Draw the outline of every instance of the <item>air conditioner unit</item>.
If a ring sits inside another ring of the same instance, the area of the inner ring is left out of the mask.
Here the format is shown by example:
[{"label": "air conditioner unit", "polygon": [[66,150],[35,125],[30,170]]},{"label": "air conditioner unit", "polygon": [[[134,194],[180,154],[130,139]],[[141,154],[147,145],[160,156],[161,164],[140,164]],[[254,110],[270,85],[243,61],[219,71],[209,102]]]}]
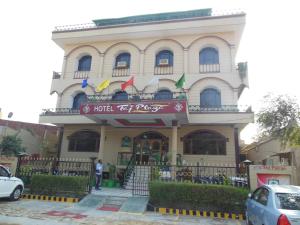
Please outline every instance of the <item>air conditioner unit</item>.
[{"label": "air conditioner unit", "polygon": [[169,65],[169,60],[167,59],[160,59],[159,62],[160,67],[161,66],[165,66]]},{"label": "air conditioner unit", "polygon": [[127,66],[127,62],[125,61],[119,61],[118,63],[117,61],[117,66],[115,67],[120,68],[126,68]]}]

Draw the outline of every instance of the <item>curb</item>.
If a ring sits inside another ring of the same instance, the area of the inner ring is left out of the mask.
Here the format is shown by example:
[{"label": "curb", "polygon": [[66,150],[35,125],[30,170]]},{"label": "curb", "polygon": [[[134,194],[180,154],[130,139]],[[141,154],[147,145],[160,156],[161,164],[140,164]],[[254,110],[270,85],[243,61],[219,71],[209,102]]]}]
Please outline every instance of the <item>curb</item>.
[{"label": "curb", "polygon": [[216,212],[208,211],[190,210],[181,209],[165,208],[155,208],[154,211],[162,214],[163,215],[168,215],[166,214],[173,215],[177,215],[189,216],[202,217],[206,217],[224,219],[243,220],[245,220],[245,218],[244,214],[226,213]]},{"label": "curb", "polygon": [[22,199],[39,200],[55,202],[60,202],[75,203],[79,202],[80,199],[78,198],[62,197],[50,196],[40,195],[24,194],[22,195]]}]

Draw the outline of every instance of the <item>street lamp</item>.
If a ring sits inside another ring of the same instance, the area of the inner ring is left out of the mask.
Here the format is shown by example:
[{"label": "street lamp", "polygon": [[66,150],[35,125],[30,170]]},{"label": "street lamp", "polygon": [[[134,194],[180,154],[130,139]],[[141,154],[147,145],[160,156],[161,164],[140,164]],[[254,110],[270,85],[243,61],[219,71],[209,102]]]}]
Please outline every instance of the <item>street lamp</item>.
[{"label": "street lamp", "polygon": [[251,161],[247,159],[242,162],[243,163],[244,163],[246,167],[247,173],[247,182],[249,189],[250,187],[250,174],[249,167],[252,162],[253,161]]}]

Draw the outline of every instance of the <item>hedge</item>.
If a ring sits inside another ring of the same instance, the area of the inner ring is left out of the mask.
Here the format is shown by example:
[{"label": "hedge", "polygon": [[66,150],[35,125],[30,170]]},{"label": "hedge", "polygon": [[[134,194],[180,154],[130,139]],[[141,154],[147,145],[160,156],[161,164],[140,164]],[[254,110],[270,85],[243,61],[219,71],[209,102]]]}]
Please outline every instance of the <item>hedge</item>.
[{"label": "hedge", "polygon": [[72,196],[79,196],[84,195],[87,190],[88,178],[89,177],[73,176],[65,176],[45,175],[34,175],[32,176],[30,192],[34,194],[46,195],[67,196],[65,197]]},{"label": "hedge", "polygon": [[244,213],[244,208],[246,199],[249,192],[248,189],[232,187],[233,186],[219,185],[197,184],[189,183],[167,182],[156,181],[152,181],[149,185],[150,199],[150,204],[156,207],[161,207],[179,209],[197,210],[206,211],[225,212],[240,213]]}]

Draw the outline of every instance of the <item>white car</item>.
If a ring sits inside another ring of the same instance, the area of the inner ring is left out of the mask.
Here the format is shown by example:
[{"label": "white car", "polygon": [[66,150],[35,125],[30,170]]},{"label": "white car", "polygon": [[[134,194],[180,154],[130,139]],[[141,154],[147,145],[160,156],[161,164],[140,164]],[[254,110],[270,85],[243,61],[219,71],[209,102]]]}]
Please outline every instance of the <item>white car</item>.
[{"label": "white car", "polygon": [[24,189],[24,184],[22,180],[18,178],[11,176],[11,174],[4,166],[0,165],[0,198],[10,198],[10,200],[14,201],[18,200],[21,196]]}]

